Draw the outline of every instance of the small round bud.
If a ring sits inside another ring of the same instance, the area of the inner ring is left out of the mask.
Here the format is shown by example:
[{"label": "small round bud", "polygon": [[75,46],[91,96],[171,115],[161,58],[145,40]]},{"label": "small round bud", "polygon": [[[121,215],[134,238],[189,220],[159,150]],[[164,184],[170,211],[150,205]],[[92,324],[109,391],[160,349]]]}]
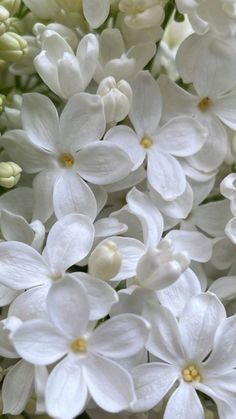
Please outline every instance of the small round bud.
[{"label": "small round bud", "polygon": [[119,271],[121,266],[122,258],[117,246],[114,242],[108,241],[102,245],[98,245],[92,253],[89,258],[88,266],[89,268],[89,273],[93,276],[97,277],[104,280],[108,280],[116,276]]},{"label": "small round bud", "polygon": [[9,26],[9,19],[10,15],[7,9],[4,7],[0,5],[0,35],[2,35],[8,30]]},{"label": "small round bud", "polygon": [[116,83],[115,77],[108,77],[103,79],[99,85],[97,92],[101,97],[103,101],[105,114],[107,123],[116,122],[123,120],[128,114],[130,110],[132,99],[132,90],[128,82],[121,80]]},{"label": "small round bud", "polygon": [[1,186],[8,189],[14,187],[18,182],[19,181],[22,170],[20,166],[13,162],[1,162],[0,165],[0,186]]},{"label": "small round bud", "polygon": [[0,5],[4,6],[9,12],[11,16],[15,15],[19,10],[21,6],[21,0],[0,0]]},{"label": "small round bud", "polygon": [[13,32],[8,32],[3,34],[0,38],[0,59],[10,62],[12,62],[16,61],[20,59],[26,54],[28,49],[27,46],[27,42],[19,35]]}]

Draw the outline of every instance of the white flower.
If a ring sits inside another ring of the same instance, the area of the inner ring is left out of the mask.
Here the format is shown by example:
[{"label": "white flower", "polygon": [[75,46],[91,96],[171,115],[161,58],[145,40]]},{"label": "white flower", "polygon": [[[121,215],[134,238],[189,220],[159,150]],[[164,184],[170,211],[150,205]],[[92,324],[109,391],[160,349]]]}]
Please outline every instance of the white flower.
[{"label": "white flower", "polygon": [[107,321],[92,332],[88,327],[89,309],[87,297],[82,286],[72,279],[68,279],[67,283],[59,282],[52,287],[48,296],[47,305],[50,318],[50,322],[39,320],[25,322],[13,335],[12,339],[17,350],[26,360],[36,365],[48,365],[64,357],[52,370],[49,376],[45,391],[47,413],[52,416],[63,419],[71,419],[84,410],[89,393],[101,408],[114,413],[125,409],[136,399],[131,378],[128,372],[111,359],[120,359],[134,355],[143,348],[149,334],[149,324],[140,317],[133,315],[123,315]]},{"label": "white flower", "polygon": [[13,160],[19,163],[27,173],[38,173],[34,179],[33,184],[35,195],[35,204],[34,219],[38,219],[44,222],[52,215],[53,209],[58,218],[69,213],[80,213],[85,214],[94,220],[97,214],[97,202],[91,189],[83,179],[95,184],[102,185],[114,182],[126,177],[130,173],[132,164],[128,156],[116,145],[99,141],[105,130],[105,119],[102,101],[98,95],[91,95],[84,92],[71,97],[61,114],[59,122],[57,110],[51,101],[45,96],[35,93],[24,95],[22,110],[22,122],[24,130],[18,130],[8,131],[0,140]]},{"label": "white flower", "polygon": [[205,393],[213,399],[217,405],[219,417],[229,419],[233,417],[235,406],[235,382],[236,348],[235,344],[236,316],[226,318],[224,307],[214,294],[207,293],[192,298],[186,306],[178,321],[174,317],[168,310],[162,307],[150,307],[146,314],[152,325],[150,337],[146,346],[149,351],[162,361],[140,365],[134,369],[133,375],[136,386],[137,399],[134,410],[138,411],[148,410],[156,405],[178,380],[179,386],[171,395],[165,410],[165,419],[171,419],[179,417],[188,419],[190,410],[194,418],[204,419],[203,408],[195,390]]},{"label": "white flower", "polygon": [[80,41],[75,55],[70,46],[63,37],[57,33],[52,31],[47,33],[42,42],[42,51],[34,60],[34,66],[46,85],[59,96],[63,99],[67,99],[76,93],[84,91],[90,82],[94,74],[96,68],[98,56],[98,42],[96,36],[92,34],[87,35]]},{"label": "white flower", "polygon": [[183,171],[176,157],[186,157],[196,153],[204,144],[206,137],[205,131],[201,125],[192,118],[186,117],[180,117],[173,119],[160,128],[158,127],[162,112],[161,95],[157,83],[148,72],[139,72],[131,86],[133,91],[133,98],[131,110],[129,116],[136,132],[130,128],[122,125],[112,128],[107,133],[105,137],[107,141],[117,145],[127,152],[134,165],[133,170],[139,167],[147,157],[147,178],[152,187],[166,200],[172,200],[181,195],[184,191],[186,187],[186,179]]},{"label": "white flower", "polygon": [[[200,151],[187,159],[189,163],[198,169],[206,171],[211,171],[218,167],[223,161],[226,155],[228,146],[227,135],[223,123],[234,130],[236,127],[236,118],[234,113],[234,109],[236,105],[236,93],[233,91],[228,93],[225,89],[226,85],[220,83],[221,75],[216,69],[213,75],[211,75],[211,82],[209,82],[209,75],[205,73],[205,77],[193,82],[197,95],[193,95],[187,92],[168,80],[165,76],[161,76],[159,80],[160,87],[163,94],[165,93],[163,103],[163,112],[165,120],[172,120],[172,118],[183,115],[188,115],[194,117],[203,125],[207,128],[208,132],[207,140]],[[178,102],[178,108],[176,105]]]},{"label": "white flower", "polygon": [[78,272],[70,274],[65,273],[69,268],[86,257],[92,247],[94,235],[94,229],[92,223],[86,216],[71,214],[60,219],[51,229],[42,256],[31,247],[19,242],[5,242],[0,244],[1,253],[0,260],[1,284],[14,290],[29,290],[20,294],[11,305],[8,313],[24,320],[27,319],[45,317],[46,313],[45,303],[48,292],[53,283],[60,279],[64,279],[66,283],[71,274],[77,281],[83,283],[88,293],[91,311],[92,320],[100,318],[107,315],[112,304],[118,300],[115,292],[109,285],[82,272]]}]

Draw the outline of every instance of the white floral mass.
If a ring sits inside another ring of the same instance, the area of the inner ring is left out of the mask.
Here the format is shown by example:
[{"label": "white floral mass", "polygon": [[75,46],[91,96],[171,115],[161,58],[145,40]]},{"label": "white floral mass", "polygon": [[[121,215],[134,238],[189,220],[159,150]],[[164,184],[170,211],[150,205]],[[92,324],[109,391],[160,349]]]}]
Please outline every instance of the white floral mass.
[{"label": "white floral mass", "polygon": [[236,419],[236,50],[236,0],[0,0],[0,419]]}]

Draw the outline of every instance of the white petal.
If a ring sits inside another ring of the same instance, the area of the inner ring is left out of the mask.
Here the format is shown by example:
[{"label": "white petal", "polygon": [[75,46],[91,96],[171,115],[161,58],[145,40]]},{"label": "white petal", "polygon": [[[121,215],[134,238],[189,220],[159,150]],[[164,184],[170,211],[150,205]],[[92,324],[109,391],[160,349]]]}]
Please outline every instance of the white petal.
[{"label": "white petal", "polygon": [[49,271],[41,255],[35,250],[29,246],[23,243],[13,241],[13,242],[0,243],[0,283],[14,289],[19,290],[25,289],[45,283],[48,279]]},{"label": "white petal", "polygon": [[108,16],[110,7],[109,0],[97,0],[95,5],[94,0],[83,0],[83,12],[85,16],[86,19],[91,27],[92,28],[96,28],[100,26],[106,19]]},{"label": "white petal", "polygon": [[70,99],[74,95],[84,91],[84,86],[83,81],[81,75],[79,63],[75,56],[69,53],[64,53],[62,58],[58,61],[57,65],[58,77],[60,88],[62,95],[59,95],[66,99]]},{"label": "white petal", "polygon": [[33,220],[39,220],[43,222],[47,221],[53,213],[53,189],[56,182],[58,178],[59,173],[55,170],[44,170],[35,176],[33,181],[34,203]]},{"label": "white petal", "polygon": [[78,154],[78,172],[84,179],[92,183],[100,185],[104,185],[118,181],[128,176],[132,169],[133,165],[127,154],[122,149],[111,143],[105,142],[96,142],[83,148]]},{"label": "white petal", "polygon": [[190,231],[173,230],[168,233],[166,237],[172,240],[174,244],[175,250],[176,252],[186,251],[191,259],[201,262],[207,262],[211,258],[212,252],[212,246],[211,241],[200,232]]},{"label": "white petal", "polygon": [[207,132],[201,124],[193,118],[178,116],[180,117],[172,118],[170,122],[166,123],[156,135],[157,139],[158,147],[160,146],[162,150],[167,152],[176,156],[182,157],[187,156],[194,154],[201,149],[206,140],[207,136]]},{"label": "white petal", "polygon": [[53,363],[67,353],[68,349],[68,344],[64,337],[59,332],[51,323],[41,320],[31,320],[23,324],[16,330],[12,336],[12,340],[17,351],[25,360],[35,365],[47,365]]},{"label": "white petal", "polygon": [[163,231],[163,219],[161,214],[150,198],[145,194],[141,192],[134,187],[127,195],[127,202],[130,212],[138,217],[142,225],[143,232],[144,242],[146,246],[151,246],[155,247],[159,242],[161,238]]},{"label": "white petal", "polygon": [[211,261],[216,268],[222,270],[227,269],[233,264],[235,256],[235,245],[228,237],[224,237],[222,238],[217,239],[219,240],[214,241],[213,251],[213,255],[211,259]]},{"label": "white petal", "polygon": [[81,413],[85,406],[88,395],[87,385],[81,368],[79,364],[76,364],[75,360],[67,357],[57,365],[52,371],[49,376],[45,391],[46,393],[46,408],[47,412],[51,417],[55,417],[59,419],[72,419]]},{"label": "white petal", "polygon": [[236,119],[235,115],[236,101],[236,96],[235,92],[233,92],[218,98],[218,99],[214,104],[214,111],[221,121],[234,130],[236,129]]},{"label": "white petal", "polygon": [[[208,204],[201,205],[195,210],[194,215],[194,219],[197,225],[200,229],[214,237],[224,236],[225,227],[228,221],[232,218],[232,214],[230,210],[229,201],[227,200],[221,200],[221,201],[206,203]],[[220,213],[220,218],[219,216]]]},{"label": "white petal", "polygon": [[170,364],[177,365],[185,359],[185,356],[181,341],[181,337],[179,332],[178,325],[177,321],[172,313],[168,309],[157,304],[148,304],[144,310],[143,315],[151,324],[151,330],[150,334],[149,339],[146,345],[147,350],[157,357],[165,361]]},{"label": "white petal", "polygon": [[1,357],[12,358],[18,358],[18,355],[14,348],[11,341],[9,337],[9,328],[8,330],[6,323],[5,325],[5,321],[1,321],[0,324],[0,355]]},{"label": "white petal", "polygon": [[118,58],[116,57],[121,57],[125,50],[125,47],[123,39],[121,34],[119,30],[115,28],[109,29],[111,28],[108,28],[103,30],[100,36],[99,42],[100,46],[100,52],[101,60],[103,64],[107,63],[112,60]]},{"label": "white petal", "polygon": [[220,121],[215,118],[211,116],[205,118],[201,121],[205,127],[208,131],[208,135],[205,143],[201,149],[194,155],[187,158],[187,161],[196,168],[204,172],[208,172],[216,169],[223,161],[226,155],[228,145],[227,135],[225,129]]},{"label": "white petal", "polygon": [[31,10],[34,14],[42,19],[48,19],[57,13],[59,12],[57,3],[53,0],[52,0],[49,2],[46,0],[42,0],[42,2],[40,5],[36,2],[33,0],[24,0],[25,5]]},{"label": "white petal", "polygon": [[142,411],[146,411],[151,409],[156,406],[167,393],[171,388],[177,379],[179,374],[178,368],[174,367],[174,366],[162,363],[151,363],[138,366],[132,370],[132,376],[134,380],[134,383],[137,397],[137,401],[132,405],[132,411],[138,412]]},{"label": "white petal", "polygon": [[236,365],[236,316],[234,315],[222,321],[216,331],[213,346],[212,352],[207,360],[204,364],[204,368],[208,375],[216,375],[223,374],[232,370]]},{"label": "white petal", "polygon": [[43,253],[43,257],[51,267],[55,274],[62,274],[70,267],[80,261],[87,256],[92,246],[94,238],[94,228],[92,223],[89,218],[83,215],[75,214],[70,214],[63,217],[54,224],[49,233],[46,246]]},{"label": "white petal", "polygon": [[131,377],[127,371],[114,362],[99,356],[90,354],[87,364],[83,368],[89,390],[93,399],[100,407],[109,412],[116,413],[128,408],[129,404],[135,400],[134,386]]},{"label": "white petal", "polygon": [[[178,117],[181,115],[185,115],[194,116],[196,113],[196,101],[199,99],[195,96],[194,96],[185,90],[181,88],[175,83],[167,76],[162,74],[158,79],[158,83],[160,87],[163,99],[163,116],[164,120],[169,120],[173,118]],[[178,104],[178,106],[175,105]]]},{"label": "white petal", "polygon": [[37,72],[40,76],[45,84],[56,94],[60,97],[64,99],[66,99],[63,94],[60,87],[56,68],[56,64],[49,57],[46,50],[43,50],[34,58],[33,63],[35,68]]},{"label": "white petal", "polygon": [[[210,96],[217,97],[231,89],[235,81],[235,61],[233,60],[230,43],[225,42],[224,39],[219,39],[213,36],[212,39],[203,53],[205,56],[202,55],[202,60],[207,59],[207,65],[197,66],[198,70],[195,74],[194,86],[199,95],[203,97]],[[225,69],[224,62],[227,62],[227,68]],[[224,74],[224,77],[221,75]]]},{"label": "white petal", "polygon": [[43,285],[41,286],[34,287],[20,294],[12,303],[9,308],[8,315],[17,317],[23,321],[35,319],[43,319],[48,317],[47,313],[46,304],[46,300],[47,296],[50,286]]},{"label": "white petal", "polygon": [[2,390],[3,413],[7,413],[13,415],[19,415],[24,409],[30,397],[33,390],[34,372],[34,366],[22,360],[20,361],[12,367],[11,367],[4,380]]},{"label": "white petal", "polygon": [[[100,96],[86,93],[79,93],[70,98],[62,112],[60,119],[60,127],[61,147],[70,147],[70,151],[77,151],[83,146],[99,140],[104,134],[106,124],[102,101]],[[65,151],[69,151],[65,149]]]},{"label": "white petal", "polygon": [[35,173],[49,167],[53,159],[53,155],[44,149],[37,146],[33,144],[27,136],[26,132],[22,130],[16,129],[17,130],[7,131],[1,138],[1,143],[7,152],[14,162],[18,163],[27,173]]},{"label": "white petal", "polygon": [[104,140],[107,140],[112,143],[115,144],[122,149],[129,155],[130,159],[134,165],[132,170],[136,170],[143,162],[145,158],[145,153],[144,148],[140,146],[138,138],[134,131],[130,127],[122,125],[118,125],[110,129],[105,135]]},{"label": "white petal", "polygon": [[[230,404],[235,405],[236,380],[236,371],[234,370],[222,375],[211,377],[204,377],[203,385],[209,387],[212,393],[215,392],[216,396],[217,396],[224,399],[226,403]],[[209,396],[213,398],[214,401],[214,399],[209,392]]]},{"label": "white petal", "polygon": [[161,95],[159,87],[157,83],[150,73],[143,71],[138,74],[131,85],[133,93],[133,97],[131,111],[129,115],[131,121],[139,137],[155,132],[160,120],[162,108],[162,102]]},{"label": "white petal", "polygon": [[18,292],[7,287],[1,284],[0,285],[0,307],[3,307],[9,304],[17,297],[18,293]]},{"label": "white petal", "polygon": [[22,112],[21,110],[23,128],[24,128],[33,144],[37,145],[41,148],[51,151],[55,150],[55,144],[58,139],[59,135],[59,128],[58,130],[59,121],[58,114],[56,108],[51,100],[47,96],[37,93],[31,93],[23,95]]},{"label": "white petal", "polygon": [[[236,276],[225,276],[227,277],[222,277],[217,279],[213,282],[209,288],[209,291],[217,295],[217,297],[221,300],[225,302],[232,300],[236,297]],[[234,251],[233,257],[235,257],[235,248]]]},{"label": "white petal", "polygon": [[226,316],[225,310],[223,305],[214,294],[207,293],[195,296],[190,299],[180,316],[179,323],[179,327],[182,338],[182,342],[188,355],[189,360],[195,360],[202,361],[209,353],[212,347],[215,331],[221,322]]},{"label": "white petal", "polygon": [[163,152],[157,151],[157,149],[150,147],[148,154],[148,159],[147,174],[148,180],[153,188],[166,200],[173,200],[179,196],[183,194],[186,187],[186,181],[183,170],[179,163],[175,158],[168,154]]},{"label": "white petal", "polygon": [[68,170],[61,174],[55,183],[53,193],[53,202],[55,214],[59,218],[72,213],[83,214],[89,217],[93,221],[97,214],[97,205],[95,197],[92,191],[85,181],[84,182],[78,174],[73,171]]},{"label": "white petal", "polygon": [[[209,387],[206,385],[202,383],[197,383],[196,385],[196,389],[203,393],[207,395],[212,399],[213,399],[216,404],[219,417],[223,419],[230,419],[234,417],[235,411],[235,400],[234,393],[230,401],[230,392],[227,392],[227,394],[221,394],[217,388],[215,392],[215,388],[213,386]],[[220,376],[220,380],[222,380],[222,376]],[[225,377],[228,374],[224,374]],[[208,380],[205,381],[208,383]],[[215,376],[214,379],[215,381]]]},{"label": "white petal", "polygon": [[12,240],[13,241],[19,241],[30,245],[33,241],[34,237],[34,231],[23,217],[15,215],[7,211],[3,210],[2,209],[1,216],[1,231],[5,239],[8,241]]},{"label": "white petal", "polygon": [[97,278],[94,278],[87,274],[82,272],[78,272],[73,274],[73,275],[83,286],[86,290],[89,304],[90,308],[90,317],[89,315],[90,320],[95,320],[100,319],[106,316],[110,311],[112,305],[118,301],[118,296],[116,292],[110,285],[103,281]]},{"label": "white petal", "polygon": [[185,305],[189,300],[193,296],[198,294],[201,292],[201,288],[199,280],[191,269],[187,269],[178,279],[176,282],[167,288],[158,291],[158,297],[162,305],[166,306],[175,316],[179,316],[183,309]]},{"label": "white petal", "polygon": [[18,187],[11,190],[1,195],[0,200],[0,210],[4,209],[5,210],[12,213],[24,217],[30,223],[32,218],[33,204],[33,193],[31,188],[27,187]]},{"label": "white petal", "polygon": [[103,238],[108,236],[121,234],[126,232],[128,229],[127,225],[121,222],[116,218],[111,216],[105,218],[101,218],[94,223],[95,231],[95,236]]},{"label": "white petal", "polygon": [[50,318],[60,332],[69,339],[77,338],[85,332],[89,318],[89,304],[86,292],[83,286],[74,278],[70,275],[66,275],[63,280],[55,282],[50,289],[47,299],[47,307]]},{"label": "white petal", "polygon": [[189,419],[190,411],[193,419],[204,419],[205,417],[204,411],[201,403],[194,388],[188,384],[182,383],[175,391],[170,398],[168,402],[165,410],[164,419],[172,419],[174,418]]},{"label": "white petal", "polygon": [[165,201],[150,185],[150,195],[157,208],[166,215],[172,218],[186,218],[189,214],[192,209],[193,205],[193,192],[188,182],[187,181],[186,187],[184,193],[174,200],[172,201]]},{"label": "white petal", "polygon": [[149,332],[149,325],[143,318],[133,314],[121,314],[110,319],[98,327],[92,334],[89,340],[89,344],[91,345],[91,350],[95,351],[104,356],[107,356],[114,359],[118,359],[132,356],[143,348],[147,340]]},{"label": "white petal", "polygon": [[[77,59],[79,59],[81,74],[83,78],[84,88],[89,84],[94,74],[97,65],[99,52],[99,44],[97,39],[94,34],[91,33],[84,36],[80,42],[76,53]],[[97,2],[95,7],[98,7]]]}]

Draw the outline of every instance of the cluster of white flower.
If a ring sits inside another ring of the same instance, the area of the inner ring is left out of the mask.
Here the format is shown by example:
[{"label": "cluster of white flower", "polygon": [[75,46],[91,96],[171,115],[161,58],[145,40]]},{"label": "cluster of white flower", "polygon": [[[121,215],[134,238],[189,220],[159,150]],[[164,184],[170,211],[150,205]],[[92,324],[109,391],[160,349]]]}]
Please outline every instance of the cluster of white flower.
[{"label": "cluster of white flower", "polygon": [[0,0],[0,146],[0,404],[0,417],[72,419],[83,414],[92,419],[233,419],[236,414],[236,170],[236,0]]}]

